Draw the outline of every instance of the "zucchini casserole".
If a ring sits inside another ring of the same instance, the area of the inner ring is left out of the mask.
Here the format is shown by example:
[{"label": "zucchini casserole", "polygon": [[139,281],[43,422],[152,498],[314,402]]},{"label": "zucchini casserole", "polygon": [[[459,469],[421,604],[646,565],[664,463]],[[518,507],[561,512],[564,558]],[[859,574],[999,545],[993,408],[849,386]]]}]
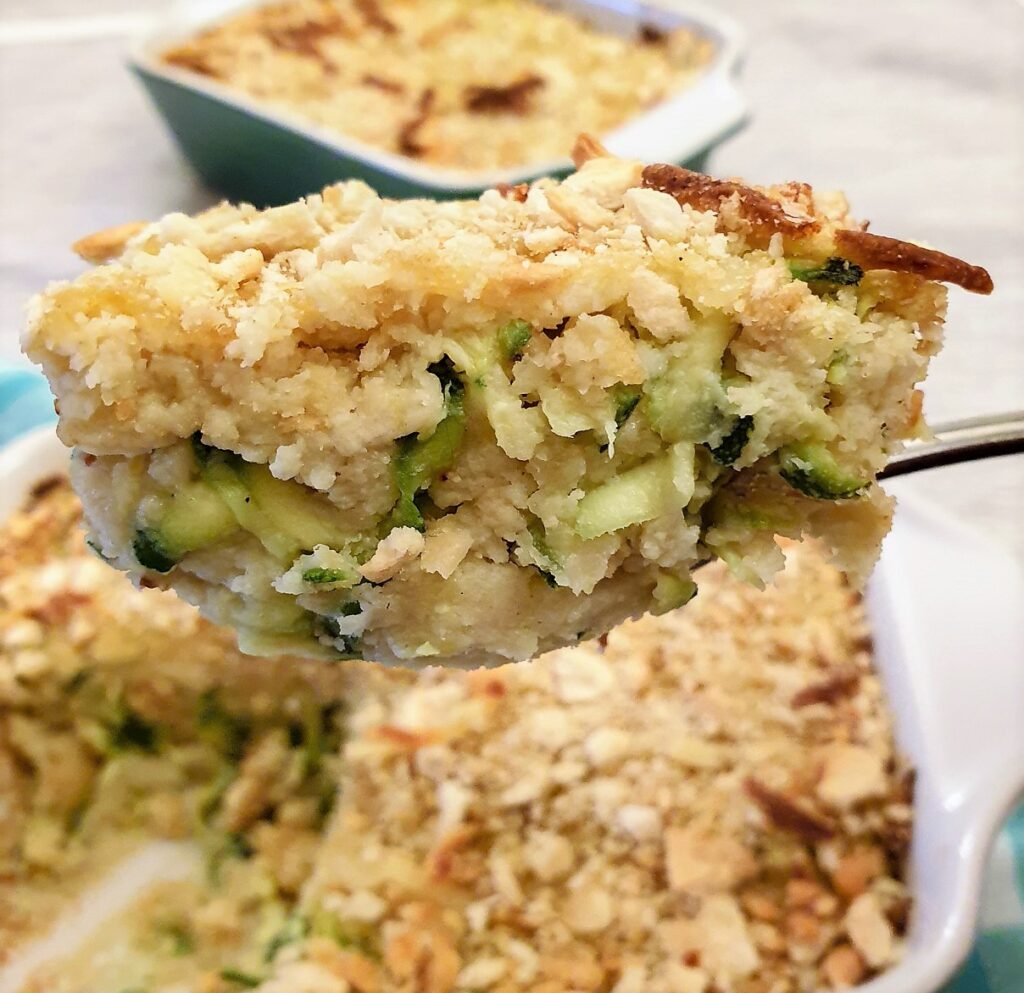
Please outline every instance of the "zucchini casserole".
[{"label": "zucchini casserole", "polygon": [[239,10],[159,54],[164,65],[312,126],[384,152],[433,166],[468,173],[565,160],[580,130],[605,135],[688,87],[707,69],[715,54],[715,42],[687,26],[665,31],[643,23],[632,38],[589,25],[578,14],[528,0],[287,0]]},{"label": "zucchini casserole", "polygon": [[[622,625],[606,641],[554,652],[533,664],[472,673],[434,669],[413,674],[366,664],[246,658],[233,649],[231,633],[215,628],[169,592],[134,588],[85,547],[74,494],[54,480],[0,531],[0,987],[24,993],[240,993],[713,993],[795,993],[848,988],[898,963],[912,909],[905,858],[912,827],[912,775],[896,747],[861,601],[812,541],[786,548],[786,568],[762,594],[713,563],[701,575],[707,594],[683,610]],[[89,885],[123,877],[123,866],[167,838],[200,856],[192,874],[134,886],[127,908],[111,913]],[[54,946],[20,986],[10,980],[31,940],[73,914],[81,940]]]},{"label": "zucchini casserole", "polygon": [[[87,890],[109,870],[155,841],[186,843],[200,854],[198,874],[165,883],[147,911],[133,906],[132,948],[123,949],[127,937],[110,929],[92,947],[89,965],[72,968],[48,955],[45,977],[24,988],[42,993],[174,989],[221,962],[244,967],[259,960],[260,944],[281,927],[310,871],[335,799],[346,705],[357,683],[373,682],[374,667],[334,664],[298,659],[269,659],[258,667],[235,649],[230,632],[217,629],[170,592],[135,589],[84,544],[79,503],[65,480],[54,478],[37,485],[23,510],[0,525],[0,989],[12,989],[3,967],[78,902],[80,923],[106,911]],[[154,972],[165,978],[166,986],[147,982]]]},{"label": "zucchini casserole", "polygon": [[354,180],[289,205],[264,210],[229,205],[102,233],[79,244],[80,252],[104,264],[37,297],[23,343],[48,376],[57,400],[60,437],[75,450],[72,472],[98,552],[144,584],[172,588],[211,618],[236,629],[243,652],[469,666],[517,660],[601,634],[627,617],[677,607],[696,594],[695,567],[717,557],[742,579],[760,585],[783,564],[775,536],[819,535],[855,584],[869,572],[891,518],[890,500],[875,484],[876,473],[921,423],[919,383],[940,343],[947,280],[984,294],[992,289],[987,272],[933,250],[869,233],[849,216],[844,198],[796,183],[757,189],[669,166],[619,160],[583,137],[576,147],[578,171],[567,179],[493,190],[466,202],[388,201]]}]

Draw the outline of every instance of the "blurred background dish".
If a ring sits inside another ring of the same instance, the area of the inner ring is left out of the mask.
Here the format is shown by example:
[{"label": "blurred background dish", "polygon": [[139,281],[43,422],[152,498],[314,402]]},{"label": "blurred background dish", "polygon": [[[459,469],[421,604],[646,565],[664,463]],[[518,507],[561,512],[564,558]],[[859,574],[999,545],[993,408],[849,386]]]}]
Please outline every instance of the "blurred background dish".
[{"label": "blurred background dish", "polygon": [[[812,0],[717,0],[714,10],[738,18],[751,42],[744,55],[743,88],[753,110],[748,128],[713,150],[707,169],[760,182],[801,175],[821,189],[843,187],[878,228],[938,245],[988,266],[999,289],[990,299],[960,294],[950,301],[948,342],[929,379],[925,414],[935,422],[1020,408],[1024,373],[1024,343],[1019,324],[1024,298],[1024,188],[1018,179],[1024,158],[1024,4],[1014,1],[891,4],[888,0],[861,0],[855,10]],[[123,222],[203,209],[220,197],[185,166],[164,128],[123,68],[128,36],[153,29],[167,14],[166,0],[96,0],[86,8],[72,0],[5,0],[0,11],[0,128],[5,148],[0,167],[0,360],[11,369],[11,383],[0,377],[0,436],[10,437],[17,417],[36,422],[51,402],[44,383],[27,372],[17,344],[25,300],[49,280],[73,277],[83,266],[67,247],[83,234]],[[975,953],[951,989],[959,993],[1003,993],[1021,988],[1022,962],[1024,807],[999,842],[989,868]],[[1024,555],[1024,460],[1016,456],[956,467],[899,481],[900,492],[921,495],[973,524],[1021,560]],[[966,672],[988,657],[991,633],[977,630],[964,651]],[[887,578],[896,588],[908,576],[896,568]],[[935,713],[931,698],[922,701],[922,714]]]},{"label": "blurred background dish", "polygon": [[230,197],[263,205],[282,203],[344,178],[362,178],[386,195],[467,196],[489,187],[568,171],[572,143],[580,131],[598,134],[614,153],[702,168],[709,150],[741,126],[746,111],[735,80],[741,51],[740,31],[727,16],[687,3],[669,8],[617,0],[563,0],[557,3],[509,0],[478,4],[462,0],[426,5],[371,0],[339,4],[302,0],[268,6],[219,0],[174,8],[134,51],[131,63],[188,158],[207,183]]},{"label": "blurred background dish", "polygon": [[603,9],[592,3],[564,12],[537,0],[437,0],[428,4],[397,0],[288,0],[242,8],[158,54],[163,65],[203,76],[255,101],[375,147],[436,166],[470,170],[509,168],[563,158],[580,132],[603,135],[686,87],[715,56],[715,43],[704,32],[684,24],[666,30],[645,21],[624,20],[617,31],[590,26],[587,17]]}]

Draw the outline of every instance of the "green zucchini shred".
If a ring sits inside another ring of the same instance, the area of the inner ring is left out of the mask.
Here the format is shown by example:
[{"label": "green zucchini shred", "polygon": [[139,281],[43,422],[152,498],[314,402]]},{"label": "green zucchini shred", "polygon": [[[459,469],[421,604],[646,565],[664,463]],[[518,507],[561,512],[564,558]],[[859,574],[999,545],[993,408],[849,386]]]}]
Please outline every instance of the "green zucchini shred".
[{"label": "green zucchini shred", "polygon": [[824,445],[813,443],[804,443],[787,446],[778,452],[780,472],[783,479],[797,490],[815,499],[830,500],[850,499],[859,496],[867,487],[870,481],[853,475],[843,469]]},{"label": "green zucchini shred", "polygon": [[498,330],[498,342],[503,356],[510,361],[515,361],[521,357],[525,348],[530,340],[532,332],[531,326],[526,321],[516,318]]},{"label": "green zucchini shred", "polygon": [[721,465],[728,466],[733,464],[740,458],[753,430],[754,420],[751,415],[743,415],[738,418],[730,431],[717,446],[708,446],[712,458]]},{"label": "green zucchini shred", "polygon": [[392,461],[394,481],[399,493],[398,499],[388,519],[386,530],[406,526],[421,531],[425,530],[425,520],[416,500],[418,494],[427,489],[454,461],[465,433],[465,388],[458,376],[451,361],[447,359],[434,364],[427,369],[440,380],[444,397],[445,415],[429,436],[408,435],[396,441],[396,453]]},{"label": "green zucchini shred", "polygon": [[858,285],[865,272],[860,266],[839,256],[831,256],[821,263],[790,261],[788,267],[793,278],[806,282],[819,282],[839,286]]}]

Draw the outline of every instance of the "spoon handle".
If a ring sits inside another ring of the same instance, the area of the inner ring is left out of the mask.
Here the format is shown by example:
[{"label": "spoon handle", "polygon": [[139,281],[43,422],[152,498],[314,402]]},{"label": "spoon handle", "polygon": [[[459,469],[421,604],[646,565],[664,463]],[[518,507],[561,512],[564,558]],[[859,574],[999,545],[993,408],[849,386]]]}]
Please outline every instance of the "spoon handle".
[{"label": "spoon handle", "polygon": [[891,478],[909,473],[976,460],[1024,452],[1024,410],[1010,413],[982,416],[943,424],[934,429],[932,440],[910,442],[904,450],[893,456],[888,464],[879,474],[879,478]]}]

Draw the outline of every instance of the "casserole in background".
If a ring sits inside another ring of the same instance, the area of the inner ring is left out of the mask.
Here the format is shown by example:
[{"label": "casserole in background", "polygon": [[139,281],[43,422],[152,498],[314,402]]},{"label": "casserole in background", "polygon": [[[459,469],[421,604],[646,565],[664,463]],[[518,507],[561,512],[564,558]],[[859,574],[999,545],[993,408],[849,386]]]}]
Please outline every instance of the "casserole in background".
[{"label": "casserole in background", "polygon": [[[501,183],[515,184],[543,175],[564,175],[572,169],[568,156],[522,166],[472,171],[440,167],[375,148],[289,114],[193,71],[167,65],[162,54],[253,3],[236,0],[218,0],[214,3],[186,3],[175,6],[160,25],[136,46],[129,62],[168,124],[187,158],[209,185],[230,198],[262,205],[280,204],[345,178],[363,179],[385,196],[466,197]],[[597,28],[633,39],[644,25],[663,32],[688,27],[710,44],[710,58],[691,84],[607,134],[603,139],[612,153],[702,168],[709,150],[741,126],[746,111],[735,81],[743,42],[736,24],[719,13],[692,3],[667,9],[656,4],[615,0],[561,0],[546,5],[579,16]]]}]

